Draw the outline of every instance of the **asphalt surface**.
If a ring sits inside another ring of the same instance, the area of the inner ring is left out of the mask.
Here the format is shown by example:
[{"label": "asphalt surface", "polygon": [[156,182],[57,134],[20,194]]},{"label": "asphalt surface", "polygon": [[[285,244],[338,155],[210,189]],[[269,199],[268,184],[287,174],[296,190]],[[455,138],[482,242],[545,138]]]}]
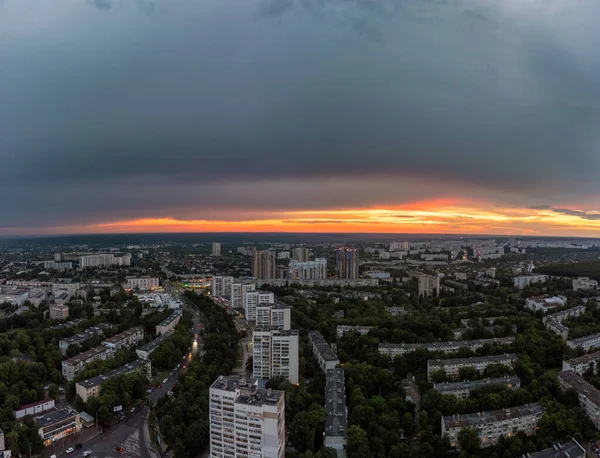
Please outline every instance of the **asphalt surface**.
[{"label": "asphalt surface", "polygon": [[[146,420],[149,410],[147,406],[143,406],[136,409],[135,413],[129,413],[124,420],[116,425],[104,430],[104,432],[84,444],[82,448],[70,454],[62,453],[59,456],[71,458],[78,458],[83,457],[85,451],[92,451],[88,458],[127,458],[131,457],[152,458],[156,458],[157,454],[152,450],[146,424]],[[113,449],[118,446],[122,446],[124,450],[121,453]]]}]

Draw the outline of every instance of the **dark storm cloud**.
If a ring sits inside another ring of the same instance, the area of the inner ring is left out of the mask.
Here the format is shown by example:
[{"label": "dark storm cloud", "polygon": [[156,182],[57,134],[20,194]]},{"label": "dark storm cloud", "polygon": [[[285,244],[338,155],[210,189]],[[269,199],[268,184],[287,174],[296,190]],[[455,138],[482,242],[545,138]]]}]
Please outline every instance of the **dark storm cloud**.
[{"label": "dark storm cloud", "polygon": [[[429,198],[433,188],[441,196],[459,190],[472,197],[494,195],[529,207],[550,201],[558,207],[598,193],[600,101],[600,39],[594,19],[600,14],[600,4],[591,1],[521,2],[370,0],[274,0],[115,2],[100,0],[76,2],[9,0],[0,4],[0,191],[4,197],[0,209],[8,225],[102,220],[108,217],[156,216],[217,207],[312,208],[378,203],[392,196],[400,202],[406,190]],[[437,183],[410,190],[402,184],[412,177],[424,177]],[[352,192],[351,183],[359,177],[375,182],[364,193]],[[286,180],[307,183],[292,193],[284,193]],[[256,183],[278,180],[270,195]],[[320,183],[320,197],[311,193],[311,179]],[[228,194],[238,183],[246,183],[241,195]],[[375,186],[383,178],[401,188]],[[332,183],[346,181],[343,193]]]}]

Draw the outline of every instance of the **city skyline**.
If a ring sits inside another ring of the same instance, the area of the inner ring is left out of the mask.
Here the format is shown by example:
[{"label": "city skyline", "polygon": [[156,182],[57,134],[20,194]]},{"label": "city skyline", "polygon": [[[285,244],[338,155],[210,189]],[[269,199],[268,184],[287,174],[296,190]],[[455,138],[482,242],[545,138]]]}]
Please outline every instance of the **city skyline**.
[{"label": "city skyline", "polygon": [[507,0],[503,2],[368,0],[357,2],[298,0],[263,0],[216,2],[86,0],[79,2],[5,0],[0,3],[0,151],[1,235],[24,235],[153,232],[339,232],[504,234],[593,237],[600,233],[600,193],[596,177],[599,164],[600,74],[596,49],[600,43],[595,22],[600,6],[592,1]]}]

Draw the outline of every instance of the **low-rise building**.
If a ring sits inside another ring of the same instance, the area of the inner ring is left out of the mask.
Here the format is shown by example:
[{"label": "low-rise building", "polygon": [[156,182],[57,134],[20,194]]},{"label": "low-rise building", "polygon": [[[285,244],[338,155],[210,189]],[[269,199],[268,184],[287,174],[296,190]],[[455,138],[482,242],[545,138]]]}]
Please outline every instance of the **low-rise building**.
[{"label": "low-rise building", "polygon": [[135,290],[144,291],[157,289],[159,286],[159,278],[155,277],[127,277],[124,285],[124,289],[131,290]]},{"label": "low-rise building", "polygon": [[150,354],[154,352],[161,345],[172,335],[172,331],[167,333],[163,334],[144,345],[136,349],[137,356],[141,359],[150,359]]},{"label": "low-rise building", "polygon": [[572,286],[574,291],[583,290],[596,290],[598,286],[598,282],[596,280],[592,280],[587,277],[579,277],[572,280]]},{"label": "low-rise building", "polygon": [[570,441],[562,444],[558,443],[547,449],[538,452],[528,453],[520,458],[586,458],[586,451],[574,438]]},{"label": "low-rise building", "polygon": [[542,416],[545,410],[539,403],[535,403],[500,410],[481,412],[463,415],[442,416],[442,427],[441,436],[447,434],[450,440],[451,446],[458,448],[458,435],[461,430],[468,427],[475,428],[479,431],[479,436],[481,440],[481,447],[485,448],[496,444],[501,437],[507,437],[513,435],[518,432],[523,432],[527,435],[531,435],[535,434],[538,422]]},{"label": "low-rise building", "polygon": [[362,335],[367,334],[375,327],[371,326],[359,326],[341,325],[337,325],[336,330],[337,337],[340,338],[347,333],[353,332],[353,331],[357,332]]},{"label": "low-rise building", "polygon": [[325,408],[326,412],[324,432],[324,446],[328,448],[333,448],[337,454],[337,458],[345,458],[346,454],[345,450],[348,426],[347,423],[347,412],[345,386],[345,377],[343,368],[331,369],[326,371],[325,400]]},{"label": "low-rise building", "polygon": [[335,369],[340,362],[336,354],[331,347],[326,341],[320,332],[316,331],[309,331],[308,336],[309,344],[311,345],[313,353],[321,369],[325,373],[331,369]]},{"label": "low-rise building", "polygon": [[523,289],[533,284],[540,283],[544,283],[548,280],[548,276],[544,275],[523,275],[521,276],[517,276],[513,278],[514,283],[514,287],[518,289]]},{"label": "low-rise building", "polygon": [[386,310],[393,316],[400,316],[406,314],[407,312],[405,308],[400,306],[390,306],[392,307],[387,307]]},{"label": "low-rise building", "polygon": [[163,334],[172,332],[175,328],[179,322],[183,314],[181,310],[175,309],[173,313],[156,326],[156,335],[159,336]]},{"label": "low-rise building", "polygon": [[588,354],[568,360],[564,360],[562,366],[562,371],[572,371],[582,376],[590,369],[594,375],[598,374],[600,371],[600,367],[598,363],[600,360],[600,351],[596,351],[596,352]]},{"label": "low-rise building", "polygon": [[136,326],[113,336],[114,337],[109,338],[102,342],[103,345],[111,349],[115,352],[122,349],[126,348],[130,348],[134,346],[138,343],[142,341],[144,337],[144,328],[141,326]]},{"label": "low-rise building", "polygon": [[502,338],[495,338],[466,341],[455,341],[439,342],[423,344],[409,344],[405,343],[397,344],[379,344],[379,352],[393,358],[396,356],[412,352],[418,349],[425,349],[432,352],[436,352],[453,353],[464,347],[474,350],[481,348],[485,345],[490,345],[494,346],[503,345],[509,345],[513,343],[515,339],[514,337],[506,337]]},{"label": "low-rise building", "polygon": [[104,345],[99,345],[85,352],[79,354],[62,362],[62,374],[66,380],[71,381],[73,380],[91,363],[98,360],[106,360],[110,358],[114,355],[114,350]]},{"label": "low-rise building", "polygon": [[438,383],[434,384],[434,389],[439,392],[446,395],[453,395],[461,399],[465,399],[469,397],[471,392],[478,389],[488,386],[498,385],[502,385],[512,389],[520,388],[520,379],[516,376],[505,376],[496,378],[469,381],[449,382]]},{"label": "low-rise building", "polygon": [[564,391],[572,389],[577,393],[580,405],[588,417],[597,429],[600,429],[600,391],[577,374],[571,371],[563,371],[558,374],[558,379],[560,387]]},{"label": "low-rise building", "polygon": [[530,310],[535,312],[540,311],[546,313],[551,310],[558,307],[563,307],[567,301],[566,297],[562,296],[549,296],[539,296],[531,297],[526,299],[526,307]]},{"label": "low-rise building", "polygon": [[483,374],[485,370],[489,365],[496,364],[512,367],[518,358],[516,354],[505,354],[501,355],[497,355],[481,357],[443,359],[427,360],[427,375],[429,381],[432,373],[442,370],[449,377],[459,377],[459,368],[471,367],[475,368],[479,374]]},{"label": "low-rise building", "polygon": [[47,411],[53,410],[55,407],[55,401],[52,399],[46,399],[37,402],[19,406],[14,412],[15,419],[18,420],[22,419],[28,415],[36,417]]},{"label": "low-rise building", "polygon": [[93,378],[80,382],[76,383],[76,394],[86,403],[91,397],[99,395],[101,386],[106,381],[119,376],[138,371],[143,373],[149,380],[151,376],[151,362],[148,360],[144,360],[138,359],[119,368]]},{"label": "low-rise building", "polygon": [[582,347],[584,351],[588,351],[594,348],[600,347],[600,333],[596,333],[598,334],[594,334],[574,339],[567,340],[566,342],[568,347],[575,349],[579,347]]},{"label": "low-rise building", "polygon": [[58,440],[77,433],[81,430],[82,426],[79,413],[69,406],[61,409],[56,408],[50,411],[44,413],[40,416],[34,418],[38,429],[38,433],[45,446],[51,445]]},{"label": "low-rise building", "polygon": [[51,305],[49,308],[49,313],[50,319],[59,320],[65,320],[69,315],[69,306],[62,304],[64,305]]},{"label": "low-rise building", "polygon": [[66,355],[68,347],[71,345],[80,345],[86,341],[96,336],[104,335],[103,334],[105,330],[112,329],[112,325],[105,323],[101,323],[97,325],[89,328],[88,328],[81,333],[75,335],[71,337],[66,338],[59,341],[59,348],[63,356]]},{"label": "low-rise building", "polygon": [[0,304],[8,302],[9,303],[16,306],[22,306],[24,302],[28,300],[29,296],[29,289],[23,288],[16,286],[0,286]]},{"label": "low-rise building", "polygon": [[12,453],[10,449],[6,449],[5,438],[4,433],[0,428],[0,458],[10,458],[12,457]]}]

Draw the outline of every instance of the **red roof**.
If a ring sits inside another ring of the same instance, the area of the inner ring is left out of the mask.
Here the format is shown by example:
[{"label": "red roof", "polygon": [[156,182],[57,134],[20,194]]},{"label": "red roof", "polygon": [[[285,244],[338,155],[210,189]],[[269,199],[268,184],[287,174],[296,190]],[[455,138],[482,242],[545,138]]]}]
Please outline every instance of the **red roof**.
[{"label": "red roof", "polygon": [[36,402],[19,406],[16,410],[18,411],[21,410],[28,408],[38,406],[36,405],[41,405],[47,402],[54,401],[51,399],[47,399]]}]

